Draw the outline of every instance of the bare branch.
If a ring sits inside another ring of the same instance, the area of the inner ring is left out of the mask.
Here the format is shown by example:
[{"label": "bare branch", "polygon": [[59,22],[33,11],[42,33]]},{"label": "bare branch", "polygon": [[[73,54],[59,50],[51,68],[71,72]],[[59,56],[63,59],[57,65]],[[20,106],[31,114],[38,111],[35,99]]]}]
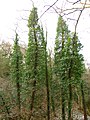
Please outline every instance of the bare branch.
[{"label": "bare branch", "polygon": [[20,18],[23,20],[27,21],[29,20],[22,17]]},{"label": "bare branch", "polygon": [[64,13],[64,15],[63,16],[71,14],[75,12],[79,11],[81,10],[76,10],[78,9],[75,10],[68,13]]},{"label": "bare branch", "polygon": [[[74,7],[66,9],[61,9],[57,7],[57,9],[61,10],[62,12],[62,13],[67,11],[76,10],[80,10],[84,7]],[[85,6],[85,8],[90,8],[90,6]]]},{"label": "bare branch", "polygon": [[68,0],[65,0],[69,3],[75,3]]},{"label": "bare branch", "polygon": [[74,1],[73,5],[81,1],[82,0],[79,0],[75,2]]},{"label": "bare branch", "polygon": [[21,10],[17,10],[17,12],[29,12],[31,10],[27,10],[23,9]]},{"label": "bare branch", "polygon": [[71,20],[76,21],[76,19],[71,18],[67,18],[67,20]]},{"label": "bare branch", "polygon": [[81,2],[77,4],[81,4],[84,5],[82,4],[89,5],[90,5],[89,3],[86,3],[86,4],[82,2]]},{"label": "bare branch", "polygon": [[33,0],[29,0],[32,2],[32,6],[34,7],[34,3]]},{"label": "bare branch", "polygon": [[58,1],[59,0],[57,0],[51,5],[50,6],[50,7],[45,10],[38,19],[39,20],[47,11],[55,5]]},{"label": "bare branch", "polygon": [[[56,7],[55,9],[53,5],[52,7],[53,9],[59,16],[61,14],[57,11]],[[47,6],[51,6],[49,5],[44,5]]]},{"label": "bare branch", "polygon": [[79,10],[83,8],[73,8],[75,7],[67,9],[66,9],[61,12],[64,12],[74,10],[80,9]]},{"label": "bare branch", "polygon": [[85,2],[83,6],[82,10],[81,10],[76,23],[75,28],[75,34],[76,36],[76,31],[78,23],[83,11],[85,8],[85,7],[87,0],[85,0]]}]

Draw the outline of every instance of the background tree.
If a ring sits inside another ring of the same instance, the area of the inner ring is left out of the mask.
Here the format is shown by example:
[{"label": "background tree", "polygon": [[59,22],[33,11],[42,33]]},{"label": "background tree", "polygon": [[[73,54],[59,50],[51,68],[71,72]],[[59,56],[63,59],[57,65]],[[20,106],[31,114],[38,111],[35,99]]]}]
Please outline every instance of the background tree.
[{"label": "background tree", "polygon": [[17,98],[18,111],[19,117],[18,115],[19,118],[17,119],[20,119],[21,105],[21,92],[22,78],[23,64],[22,54],[20,50],[20,47],[18,42],[19,42],[18,36],[17,32],[15,38],[14,42],[13,51],[11,59],[11,74],[12,80],[16,85],[15,86],[17,94],[16,98]]},{"label": "background tree", "polygon": [[[46,43],[44,37],[44,33],[43,29],[38,23],[38,19],[37,8],[33,7],[33,8],[30,14],[28,22],[29,33],[28,36],[29,36],[28,41],[28,47],[26,53],[25,61],[26,67],[26,80],[30,88],[31,94],[29,99],[30,101],[30,114],[31,112],[29,119],[30,119],[33,112],[33,108],[35,108],[36,107],[37,110],[37,108],[35,105],[34,107],[34,103],[38,103],[37,105],[39,105],[41,109],[42,108],[40,104],[41,102],[42,104],[43,99],[38,96],[42,95],[44,95],[40,92],[45,91],[45,73],[46,75],[45,70],[45,57],[46,47],[45,49]],[[39,97],[39,98],[37,101],[36,99]]]},{"label": "background tree", "polygon": [[57,31],[55,45],[54,51],[55,50],[54,64],[55,68],[54,66],[55,71],[54,69],[57,78],[55,79],[59,79],[59,82],[61,90],[61,94],[62,108],[62,119],[65,120],[65,97],[67,93],[66,92],[67,86],[66,88],[67,84],[66,86],[67,82],[67,71],[66,73],[67,67],[66,68],[67,64],[64,60],[65,60],[65,45],[68,37],[69,31],[67,26],[65,22],[61,16],[58,18]]},{"label": "background tree", "polygon": [[65,108],[68,102],[68,120],[71,120],[72,118],[72,107],[73,97],[73,93],[76,88],[76,84],[77,85],[81,86],[80,85],[79,83],[81,82],[82,75],[84,71],[83,58],[82,54],[80,54],[80,51],[82,47],[81,43],[79,41],[77,36],[75,36],[75,39],[73,36],[68,29],[68,28],[65,22],[60,15],[57,28],[57,33],[55,45],[55,56],[54,60],[55,62],[54,66],[56,76],[60,81],[61,93],[62,109],[62,119],[65,120],[65,114],[66,108]]},{"label": "background tree", "polygon": [[11,52],[11,47],[10,43],[6,42],[3,41],[0,45],[0,77],[7,79],[8,78],[9,79],[10,72],[10,68],[9,64]]}]

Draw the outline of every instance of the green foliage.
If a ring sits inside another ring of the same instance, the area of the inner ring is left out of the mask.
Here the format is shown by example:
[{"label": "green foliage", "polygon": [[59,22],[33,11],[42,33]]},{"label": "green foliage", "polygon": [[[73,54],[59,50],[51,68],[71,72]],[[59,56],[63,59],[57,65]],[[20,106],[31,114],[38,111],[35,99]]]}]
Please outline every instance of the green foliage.
[{"label": "green foliage", "polygon": [[[64,120],[65,118],[65,114],[63,113],[63,109],[64,111],[66,104],[64,107],[65,101],[67,104],[69,100],[68,108],[69,110],[69,115],[71,114],[71,112],[72,106],[71,108],[73,94],[72,94],[79,84],[79,88],[80,88],[80,84],[82,81],[81,82],[83,71],[84,73],[84,67],[83,60],[84,62],[83,56],[80,52],[80,51],[82,47],[82,46],[76,35],[77,34],[73,34],[69,31],[65,21],[63,20],[61,16],[60,16],[58,20],[57,33],[56,38],[54,52],[55,50],[54,63],[54,70],[56,78],[57,79],[59,79],[60,83],[61,91],[62,107],[62,116],[63,114],[62,119]],[[71,89],[73,88],[75,87],[75,89]],[[70,119],[71,116],[70,115],[69,118]]]},{"label": "green foliage", "polygon": [[17,83],[17,75],[19,77],[18,81],[21,82],[22,80],[22,74],[23,68],[22,70],[23,66],[23,59],[22,54],[20,50],[20,47],[18,42],[19,40],[18,39],[18,35],[16,32],[16,37],[14,41],[13,52],[11,58],[11,76],[13,81]]},{"label": "green foliage", "polygon": [[10,68],[9,63],[10,59],[6,56],[4,56],[4,52],[1,48],[0,50],[0,77],[5,78],[9,77],[10,72]]},{"label": "green foliage", "polygon": [[28,26],[29,28],[33,28],[33,26],[37,26],[38,22],[38,19],[37,8],[35,7],[34,6],[30,13],[28,21]]},{"label": "green foliage", "polygon": [[12,89],[13,95],[13,101],[15,101],[15,103],[12,103],[15,110],[15,107],[17,107],[16,115],[19,117],[16,119],[20,119],[21,109],[21,100],[22,102],[21,95],[22,81],[23,83],[22,79],[23,81],[23,59],[22,54],[20,50],[20,47],[18,42],[19,42],[18,36],[17,32],[15,38],[14,42],[12,54],[11,59],[11,65],[10,63],[11,67],[11,78],[13,85],[13,91]]},{"label": "green foliage", "polygon": [[[29,78],[33,78],[34,76],[34,70],[35,56],[36,51],[38,55],[38,49],[40,38],[40,26],[39,26],[37,21],[38,17],[37,12],[37,8],[34,7],[30,13],[28,23],[29,32],[28,35],[28,47],[26,53],[25,61],[26,65],[26,72],[27,80]],[[36,50],[37,47],[37,52]]]},{"label": "green foliage", "polygon": [[[31,11],[30,14],[28,22],[29,33],[28,34],[28,46],[26,51],[25,62],[25,80],[26,85],[25,87],[27,95],[26,98],[27,99],[30,101],[29,104],[29,108],[32,107],[31,109],[33,109],[33,103],[34,105],[34,110],[38,111],[37,110],[39,106],[40,107],[44,100],[43,101],[45,89],[45,73],[46,75],[45,68],[45,56],[46,50],[45,45],[46,47],[46,40],[45,42],[43,27],[40,26],[37,20],[38,18],[37,12],[37,8],[34,7]],[[36,92],[33,92],[34,91]],[[40,97],[41,96],[43,97]]]}]

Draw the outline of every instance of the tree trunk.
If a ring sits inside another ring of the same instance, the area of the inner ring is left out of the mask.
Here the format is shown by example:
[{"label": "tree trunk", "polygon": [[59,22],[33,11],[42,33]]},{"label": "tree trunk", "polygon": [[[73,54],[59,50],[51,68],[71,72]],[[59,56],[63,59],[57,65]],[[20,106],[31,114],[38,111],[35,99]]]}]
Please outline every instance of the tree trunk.
[{"label": "tree trunk", "polygon": [[30,111],[30,115],[28,120],[30,120],[32,115],[34,104],[35,95],[36,89],[35,90],[36,86],[36,81],[37,77],[36,79],[37,75],[37,66],[38,52],[38,46],[36,33],[34,25],[33,26],[34,33],[35,45],[35,57],[34,70],[34,75],[33,88],[32,92],[31,99]]},{"label": "tree trunk", "polygon": [[45,46],[45,65],[46,77],[46,85],[47,97],[47,120],[50,120],[50,97],[49,86],[49,82],[48,73],[47,62],[47,58],[46,45]]},{"label": "tree trunk", "polygon": [[87,120],[87,116],[86,109],[85,98],[84,94],[83,83],[81,83],[81,88],[82,100],[84,113],[84,120]]},{"label": "tree trunk", "polygon": [[65,120],[65,97],[63,96],[65,96],[64,92],[65,94],[64,89],[62,84],[61,89],[61,95],[62,107],[62,120]]},{"label": "tree trunk", "polygon": [[72,88],[70,83],[69,86],[69,94],[68,107],[68,120],[72,120]]},{"label": "tree trunk", "polygon": [[49,61],[50,59],[49,67],[50,65],[50,78],[49,76],[50,80],[50,85],[51,97],[51,104],[54,117],[56,117],[55,108],[54,93],[53,95],[54,92],[53,87],[53,75],[52,64],[52,60],[51,55],[52,51],[48,51],[50,52],[49,56],[50,54],[49,58],[50,56]]},{"label": "tree trunk", "polygon": [[68,75],[69,81],[69,87],[68,85],[69,89],[69,93],[68,106],[68,120],[72,120],[72,90],[71,79],[71,75],[72,63],[73,61],[71,59],[70,66]]},{"label": "tree trunk", "polygon": [[18,114],[19,120],[20,120],[21,115],[20,111],[21,113],[21,107],[20,94],[20,85],[18,81],[17,86],[17,93],[18,105]]},{"label": "tree trunk", "polygon": [[[19,79],[20,81],[19,74],[19,56],[17,56],[16,67],[16,71],[17,75],[16,76],[16,83],[17,91],[17,95],[18,107],[18,119],[20,120],[21,116],[21,106],[20,93],[20,86]],[[17,54],[18,54],[18,53],[17,52]]]},{"label": "tree trunk", "polygon": [[[65,89],[63,85],[64,79],[63,77],[62,79],[61,83],[62,81],[61,86],[61,93],[62,105],[62,120],[63,120],[67,119],[65,117],[65,91],[64,93]],[[63,21],[61,21],[61,26],[62,24],[61,28],[62,26],[62,46],[61,55],[63,53],[64,45],[65,41],[64,36],[63,23]],[[65,76],[65,71],[61,76],[61,77]]]}]

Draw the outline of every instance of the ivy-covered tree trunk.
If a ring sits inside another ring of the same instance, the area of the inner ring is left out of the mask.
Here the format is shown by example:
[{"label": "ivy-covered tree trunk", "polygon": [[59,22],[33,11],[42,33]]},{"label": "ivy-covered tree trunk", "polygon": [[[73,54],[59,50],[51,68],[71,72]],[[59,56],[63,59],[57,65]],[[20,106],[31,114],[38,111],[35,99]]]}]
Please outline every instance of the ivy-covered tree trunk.
[{"label": "ivy-covered tree trunk", "polygon": [[[41,105],[44,100],[42,99],[44,98],[38,97],[41,95],[45,97],[45,96],[42,92],[42,91],[46,92],[45,91],[46,84],[45,83],[47,78],[46,77],[47,72],[46,71],[45,65],[46,66],[45,60],[46,62],[45,54],[46,50],[45,46],[46,42],[44,38],[44,34],[43,29],[38,23],[38,19],[37,8],[33,7],[33,8],[30,14],[28,21],[29,34],[27,35],[29,36],[28,43],[28,47],[26,53],[26,57],[25,61],[26,65],[26,77],[29,84],[28,84],[30,88],[30,91],[28,93],[30,92],[29,96],[31,97],[29,97],[30,111],[29,109],[30,113],[28,119],[29,120],[30,120],[32,116],[33,110],[37,111],[37,107],[39,111],[40,109],[41,111],[42,107]],[[38,101],[36,100],[37,98],[38,100]],[[38,92],[35,91],[37,90]],[[38,107],[39,105],[39,109]],[[38,113],[39,115],[39,112]]]},{"label": "ivy-covered tree trunk", "polygon": [[48,75],[47,62],[47,56],[46,58],[46,85],[47,97],[47,120],[50,120],[50,103],[49,90],[49,80],[48,82],[49,78],[48,80]]},{"label": "ivy-covered tree trunk", "polygon": [[29,114],[31,114],[29,118],[29,120],[30,120],[32,114],[34,102],[35,94],[36,90],[36,86],[37,74],[37,66],[38,52],[38,46],[36,34],[34,25],[33,27],[34,32],[35,46],[35,57],[34,70],[34,74],[33,87],[32,91],[31,100],[30,111],[31,113]]},{"label": "ivy-covered tree trunk", "polygon": [[[65,103],[65,89],[63,84],[64,84],[65,77],[63,76],[65,76],[65,72],[63,73],[61,73],[61,92],[62,106],[62,120],[65,120],[65,106],[66,108]],[[61,40],[62,38],[61,42],[62,46],[61,51],[61,57],[63,57],[63,50],[65,46],[64,45],[65,43],[64,34],[63,21],[62,19],[61,21],[61,30],[62,28],[61,35]]]},{"label": "ivy-covered tree trunk", "polygon": [[54,96],[54,90],[53,83],[54,85],[53,81],[54,83],[53,78],[53,60],[51,56],[52,55],[52,51],[49,51],[49,61],[48,62],[49,66],[48,64],[49,70],[49,77],[50,83],[49,81],[50,85],[50,93],[51,103],[52,111],[55,118],[56,116],[55,106],[55,102],[54,99],[55,101]]},{"label": "ivy-covered tree trunk", "polygon": [[72,60],[71,58],[70,66],[68,74],[69,84],[68,89],[69,87],[69,93],[68,106],[68,120],[72,120],[72,110],[71,112],[72,108],[72,86],[71,81],[72,83],[71,78],[71,74],[72,70],[71,72],[72,68]]},{"label": "ivy-covered tree trunk", "polygon": [[58,18],[57,31],[57,32],[55,44],[56,45],[55,48],[55,65],[56,73],[60,82],[60,87],[61,97],[61,101],[62,111],[61,109],[62,113],[62,120],[65,120],[66,119],[65,116],[66,100],[66,93],[67,89],[66,91],[66,85],[64,84],[67,84],[67,80],[66,75],[67,73],[66,68],[67,70],[66,65],[65,56],[66,58],[65,53],[65,46],[67,39],[67,38],[69,31],[67,26],[66,23],[61,16]]},{"label": "ivy-covered tree trunk", "polygon": [[61,99],[62,105],[62,120],[65,120],[65,102],[64,93],[63,84],[61,87],[61,97],[62,101]]},{"label": "ivy-covered tree trunk", "polygon": [[[47,120],[50,120],[50,93],[49,88],[50,90],[49,86],[49,82],[48,69],[47,64],[48,66],[47,61],[47,43],[48,42],[46,41],[45,45],[45,71],[46,75],[45,73],[46,82],[46,86],[47,98]],[[46,36],[46,39],[47,40],[47,34]]]},{"label": "ivy-covered tree trunk", "polygon": [[22,58],[22,54],[20,50],[20,47],[18,41],[18,35],[16,32],[16,37],[14,43],[13,51],[11,59],[11,74],[13,82],[16,84],[17,98],[18,113],[18,119],[20,120],[21,116],[21,88],[22,74],[22,65],[23,63]]},{"label": "ivy-covered tree trunk", "polygon": [[84,120],[87,120],[87,116],[86,109],[85,97],[84,93],[83,82],[81,82],[81,88],[82,100],[83,107],[84,115]]},{"label": "ivy-covered tree trunk", "polygon": [[[15,67],[16,71],[16,81],[17,93],[17,99],[18,103],[19,115],[21,110],[21,106],[20,93],[20,88],[21,90],[20,86],[20,82],[19,79],[20,81],[19,72],[19,56],[18,55],[16,57],[16,69]],[[17,35],[16,33],[16,46],[18,46],[18,42]],[[19,54],[18,53],[17,47],[16,49],[16,51],[17,53],[15,54]]]},{"label": "ivy-covered tree trunk", "polygon": [[20,85],[20,81],[18,80],[20,80],[19,75],[19,57],[17,55],[16,66],[16,81],[17,93],[17,99],[18,103],[19,113],[20,115],[21,107],[21,98],[20,95],[21,97],[20,93],[20,89],[21,89]]},{"label": "ivy-covered tree trunk", "polygon": [[68,58],[69,56],[69,62],[70,60],[69,65],[69,69],[68,73],[69,85],[68,84],[69,89],[69,93],[68,106],[68,120],[72,120],[72,108],[73,96],[72,92],[73,94],[73,89],[71,88],[75,87],[77,90],[77,86],[80,85],[82,77],[82,75],[84,71],[83,57],[82,54],[79,53],[82,47],[82,45],[79,41],[77,36],[75,32],[72,39],[71,37],[70,40],[69,45],[71,46],[68,46],[70,50],[69,51]]}]

